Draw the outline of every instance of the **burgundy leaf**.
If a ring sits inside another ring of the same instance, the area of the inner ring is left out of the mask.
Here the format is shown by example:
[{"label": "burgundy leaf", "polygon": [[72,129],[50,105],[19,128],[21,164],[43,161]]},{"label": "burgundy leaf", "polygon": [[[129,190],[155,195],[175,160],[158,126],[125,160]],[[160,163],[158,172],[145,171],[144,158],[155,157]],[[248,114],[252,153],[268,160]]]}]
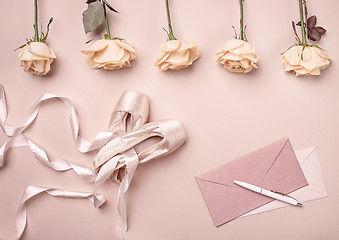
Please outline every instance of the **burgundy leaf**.
[{"label": "burgundy leaf", "polygon": [[308,31],[308,38],[313,41],[319,41],[321,39],[321,35],[317,30],[313,29],[312,29]]},{"label": "burgundy leaf", "polygon": [[316,16],[314,15],[310,17],[307,19],[307,24],[309,28],[314,28],[316,26],[317,20]]},{"label": "burgundy leaf", "polygon": [[322,35],[326,33],[326,29],[325,29],[322,27],[318,26],[313,28],[316,30]]}]

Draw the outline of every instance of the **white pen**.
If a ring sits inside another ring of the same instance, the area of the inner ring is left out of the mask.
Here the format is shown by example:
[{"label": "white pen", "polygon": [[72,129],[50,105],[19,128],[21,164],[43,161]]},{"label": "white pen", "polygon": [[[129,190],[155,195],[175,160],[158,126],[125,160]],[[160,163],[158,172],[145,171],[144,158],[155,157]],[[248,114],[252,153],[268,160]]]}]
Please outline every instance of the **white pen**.
[{"label": "white pen", "polygon": [[247,189],[255,192],[280,201],[291,204],[295,206],[302,206],[302,204],[300,203],[295,199],[289,196],[280,194],[269,190],[264,189],[260,187],[243,182],[236,180],[234,180],[234,183],[238,185]]}]

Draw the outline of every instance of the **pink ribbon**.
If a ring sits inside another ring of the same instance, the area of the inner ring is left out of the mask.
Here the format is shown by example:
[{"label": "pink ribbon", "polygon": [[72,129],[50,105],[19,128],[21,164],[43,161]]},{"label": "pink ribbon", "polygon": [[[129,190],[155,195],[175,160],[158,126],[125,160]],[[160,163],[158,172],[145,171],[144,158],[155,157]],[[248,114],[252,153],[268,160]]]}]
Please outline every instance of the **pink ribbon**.
[{"label": "pink ribbon", "polygon": [[[61,190],[60,189],[40,187],[33,186],[29,186],[23,193],[21,200],[17,209],[16,216],[17,238],[15,239],[19,240],[21,237],[25,229],[27,221],[26,205],[28,200],[29,200],[35,196],[40,194],[44,192],[54,197],[76,198],[78,199],[82,198],[86,198],[93,203],[94,203],[94,198],[93,193],[77,192],[73,192]],[[105,202],[105,198],[101,195],[99,193],[96,197],[98,202],[97,201],[98,206],[100,206]]]},{"label": "pink ribbon", "polygon": [[101,148],[106,142],[112,138],[116,131],[114,130],[108,130],[99,132],[96,136],[92,143],[89,142],[79,136],[79,124],[77,115],[74,106],[72,102],[69,98],[57,96],[57,95],[47,93],[42,95],[33,105],[28,113],[27,119],[23,125],[17,127],[11,126],[5,123],[7,119],[7,110],[5,94],[3,85],[0,85],[0,125],[7,136],[13,136],[21,134],[24,130],[34,122],[38,114],[40,107],[41,103],[53,99],[58,99],[62,101],[71,111],[70,120],[70,124],[73,137],[75,143],[77,147],[80,152],[85,153],[89,152],[95,149]]},{"label": "pink ribbon", "polygon": [[117,200],[117,207],[119,218],[117,222],[116,227],[115,235],[117,240],[122,240],[127,230],[127,210],[125,198],[124,196],[128,189],[136,169],[139,164],[139,160],[137,155],[133,148],[126,151],[121,155],[115,156],[102,166],[99,172],[96,180],[93,186],[94,204],[95,208],[100,206],[100,199],[96,198],[97,192],[104,182],[112,176],[113,172],[117,170],[116,167],[120,164],[126,164],[126,173],[121,182],[119,188]]},{"label": "pink ribbon", "polygon": [[0,166],[1,168],[4,164],[6,153],[10,148],[17,147],[28,146],[38,161],[39,161],[43,164],[57,171],[62,171],[73,170],[82,178],[86,181],[91,183],[95,181],[96,177],[92,170],[72,163],[64,159],[57,160],[52,162],[50,162],[45,151],[25,136],[20,134],[13,137],[8,140],[0,149]]},{"label": "pink ribbon", "polygon": [[45,151],[25,136],[22,135],[23,131],[33,123],[37,116],[40,108],[41,103],[50,99],[59,99],[69,107],[71,111],[71,117],[70,115],[72,134],[79,151],[85,153],[101,147],[114,135],[115,131],[103,131],[97,134],[97,135],[92,143],[90,143],[79,136],[79,129],[78,118],[72,102],[69,98],[61,97],[51,94],[45,94],[37,101],[33,105],[24,124],[18,127],[11,126],[5,123],[7,119],[7,107],[4,89],[3,85],[0,85],[0,125],[6,135],[11,137],[0,149],[0,168],[3,164],[5,159],[5,155],[8,149],[15,147],[28,146],[37,159],[46,166],[58,171],[64,171],[73,170],[82,178],[88,182],[94,182],[96,176],[90,169],[71,163],[65,159],[61,159],[56,161],[50,162]]}]

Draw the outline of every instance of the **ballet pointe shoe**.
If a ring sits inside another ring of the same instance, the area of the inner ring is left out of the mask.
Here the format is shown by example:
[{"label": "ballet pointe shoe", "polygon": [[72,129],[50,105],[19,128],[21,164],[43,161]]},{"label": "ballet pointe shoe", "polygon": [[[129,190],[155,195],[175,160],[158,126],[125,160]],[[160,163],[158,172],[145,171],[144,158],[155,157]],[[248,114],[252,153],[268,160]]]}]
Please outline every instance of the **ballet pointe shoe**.
[{"label": "ballet pointe shoe", "polygon": [[112,130],[127,132],[135,130],[146,123],[148,119],[149,109],[149,100],[147,95],[137,91],[131,90],[126,90],[121,96],[118,101],[114,110],[111,116],[111,119],[109,125],[109,129]]},{"label": "ballet pointe shoe", "polygon": [[[118,137],[108,142],[96,155],[94,161],[94,166],[97,172],[101,166],[111,159],[117,156],[143,142],[151,138],[156,137],[160,139],[156,143],[141,150],[136,153],[140,164],[144,163],[152,159],[167,155],[174,151],[178,148],[186,141],[187,137],[184,127],[179,120],[164,120],[160,121],[152,122],[142,126],[138,129]],[[125,167],[123,157],[116,166],[116,170]]]}]

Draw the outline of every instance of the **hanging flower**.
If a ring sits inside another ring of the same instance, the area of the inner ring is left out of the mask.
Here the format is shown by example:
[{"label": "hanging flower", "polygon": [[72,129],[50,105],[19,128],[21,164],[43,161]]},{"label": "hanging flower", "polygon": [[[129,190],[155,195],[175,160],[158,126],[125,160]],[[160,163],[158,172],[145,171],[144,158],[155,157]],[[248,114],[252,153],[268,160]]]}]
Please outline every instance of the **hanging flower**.
[{"label": "hanging flower", "polygon": [[21,51],[18,57],[19,62],[20,61],[21,65],[24,69],[24,71],[33,73],[37,75],[46,75],[50,70],[50,66],[56,57],[52,49],[48,47],[45,43],[49,32],[49,27],[53,20],[53,18],[50,19],[48,24],[46,33],[45,35],[42,31],[40,37],[38,30],[37,7],[37,0],[35,0],[34,5],[35,15],[34,13],[35,21],[34,27],[35,33],[34,38],[27,41],[27,43],[19,47]]},{"label": "hanging flower", "polygon": [[168,0],[166,0],[166,6],[168,23],[169,29],[168,34],[168,38],[167,42],[161,44],[159,51],[159,55],[157,59],[155,64],[160,70],[165,71],[169,69],[172,70],[179,70],[186,67],[190,65],[199,58],[199,51],[197,47],[198,43],[194,42],[178,40],[174,37],[171,22],[169,10]]},{"label": "hanging flower", "polygon": [[125,67],[131,67],[130,61],[137,57],[136,51],[131,44],[124,40],[117,39],[111,40],[101,39],[97,41],[88,49],[80,50],[88,56],[87,62],[90,67],[110,70],[114,70],[119,69]]},{"label": "hanging flower", "polygon": [[199,52],[197,48],[197,42],[189,42],[177,40],[171,40],[161,44],[159,51],[159,57],[157,58],[156,65],[159,69],[164,71],[169,69],[172,70],[178,70],[186,67],[192,64],[199,56]]},{"label": "hanging flower", "polygon": [[132,44],[125,40],[117,37],[111,37],[108,21],[106,7],[113,12],[118,12],[105,0],[87,0],[88,8],[83,14],[83,23],[86,34],[87,33],[97,29],[105,20],[106,30],[106,34],[104,34],[104,39],[100,39],[93,43],[90,48],[81,50],[81,52],[87,55],[87,59],[86,61],[89,66],[93,68],[98,68],[108,70],[115,70],[127,67],[131,67],[131,61],[137,57],[137,53]]},{"label": "hanging flower", "polygon": [[254,46],[247,42],[247,37],[246,39],[245,31],[246,27],[244,27],[243,20],[243,0],[239,0],[240,4],[240,32],[239,36],[235,31],[235,39],[227,41],[223,49],[216,53],[217,55],[217,63],[221,63],[224,67],[231,72],[242,73],[246,73],[250,72],[253,68],[257,68],[256,64],[259,58],[256,54]]},{"label": "hanging flower", "polygon": [[298,46],[293,46],[282,54],[283,58],[283,66],[285,71],[294,72],[297,76],[302,75],[320,75],[320,70],[326,68],[330,63],[329,56],[328,58],[327,52],[317,47],[307,46],[305,47],[297,45]]},{"label": "hanging flower", "polygon": [[21,50],[18,59],[26,72],[31,72],[37,75],[45,75],[49,72],[51,63],[53,62],[56,57],[52,49],[48,47],[45,43],[41,42],[32,42],[28,44]]},{"label": "hanging flower", "polygon": [[[282,55],[283,57],[283,66],[285,71],[295,73],[296,76],[303,75],[319,75],[322,73],[319,71],[328,67],[330,63],[330,59],[326,51],[315,44],[309,45],[306,38],[312,41],[319,41],[321,37],[326,31],[323,27],[317,26],[316,27],[317,19],[315,15],[307,18],[308,13],[307,10],[306,2],[302,0],[299,0],[300,17],[300,21],[296,24],[292,20],[292,25],[298,44],[295,45],[286,50]],[[296,25],[301,27],[302,36],[301,40],[296,30]],[[303,19],[307,19],[306,23]]]},{"label": "hanging flower", "polygon": [[253,68],[257,68],[256,63],[259,57],[256,55],[254,46],[253,46],[246,41],[237,39],[233,39],[226,42],[224,48],[220,51],[216,53],[218,57],[217,62],[223,64],[225,68],[231,72],[246,73],[250,72]]}]

